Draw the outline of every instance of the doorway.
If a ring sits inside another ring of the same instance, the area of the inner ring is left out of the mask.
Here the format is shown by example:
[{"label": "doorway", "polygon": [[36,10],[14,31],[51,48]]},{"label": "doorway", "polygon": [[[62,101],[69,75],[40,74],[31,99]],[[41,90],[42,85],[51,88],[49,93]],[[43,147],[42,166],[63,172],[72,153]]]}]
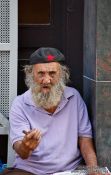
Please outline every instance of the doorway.
[{"label": "doorway", "polygon": [[35,50],[40,47],[54,47],[60,49],[64,54],[66,58],[66,62],[71,72],[71,82],[69,85],[77,88],[82,95],[83,81],[83,16],[84,2],[80,0],[24,0],[18,0],[18,22],[19,20],[18,29],[18,47],[19,45],[18,54],[18,94],[23,93],[27,88],[24,82],[24,77],[23,66],[28,63],[28,59],[30,54]]}]

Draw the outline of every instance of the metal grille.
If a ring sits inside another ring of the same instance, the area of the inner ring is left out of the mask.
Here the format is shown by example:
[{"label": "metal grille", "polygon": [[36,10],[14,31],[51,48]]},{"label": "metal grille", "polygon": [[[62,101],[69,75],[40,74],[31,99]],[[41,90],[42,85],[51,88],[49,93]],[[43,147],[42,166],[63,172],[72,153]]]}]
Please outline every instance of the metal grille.
[{"label": "metal grille", "polygon": [[9,43],[10,42],[10,38],[9,33],[10,33],[9,29],[10,31],[9,26],[10,26],[9,24],[10,20],[9,22],[10,16],[9,15],[10,13],[9,12],[10,8],[9,5],[10,7],[9,0],[0,0],[0,43]]},{"label": "metal grille", "polygon": [[0,51],[0,111],[5,117],[9,117],[9,64],[10,52],[8,51]]}]

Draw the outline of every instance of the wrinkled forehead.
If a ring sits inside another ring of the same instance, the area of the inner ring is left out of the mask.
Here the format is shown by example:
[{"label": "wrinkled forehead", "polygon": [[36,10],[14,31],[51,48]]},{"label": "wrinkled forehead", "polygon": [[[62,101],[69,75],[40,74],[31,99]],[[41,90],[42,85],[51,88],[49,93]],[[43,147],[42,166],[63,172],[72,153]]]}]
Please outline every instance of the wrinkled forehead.
[{"label": "wrinkled forehead", "polygon": [[45,72],[56,71],[56,72],[60,70],[60,64],[57,62],[52,62],[50,63],[45,63],[35,64],[33,68],[35,69],[33,70],[38,72],[41,71]]}]

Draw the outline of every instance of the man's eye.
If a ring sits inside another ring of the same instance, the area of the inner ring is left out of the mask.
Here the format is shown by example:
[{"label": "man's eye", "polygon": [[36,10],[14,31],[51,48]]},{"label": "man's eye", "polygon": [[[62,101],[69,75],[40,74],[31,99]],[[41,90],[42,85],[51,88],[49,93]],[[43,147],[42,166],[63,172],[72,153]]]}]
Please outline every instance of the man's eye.
[{"label": "man's eye", "polygon": [[43,76],[44,74],[44,72],[38,72],[38,75]]},{"label": "man's eye", "polygon": [[53,71],[49,72],[50,77],[51,76],[53,76],[57,73],[54,71]]}]

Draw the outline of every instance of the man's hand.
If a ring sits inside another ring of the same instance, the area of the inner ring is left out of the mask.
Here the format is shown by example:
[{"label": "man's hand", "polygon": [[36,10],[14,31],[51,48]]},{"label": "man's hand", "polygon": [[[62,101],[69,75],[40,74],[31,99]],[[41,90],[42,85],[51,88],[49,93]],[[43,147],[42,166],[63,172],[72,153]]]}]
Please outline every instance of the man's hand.
[{"label": "man's hand", "polygon": [[23,132],[25,135],[23,139],[23,140],[18,141],[14,143],[14,148],[17,153],[22,159],[26,159],[31,155],[33,150],[39,145],[41,138],[41,132],[39,130],[35,129],[30,131],[26,132],[28,131],[23,131]]},{"label": "man's hand", "polygon": [[22,141],[22,143],[26,149],[28,149],[32,151],[39,145],[41,138],[41,132],[39,130],[35,129],[28,132],[26,131],[23,131],[23,132],[25,135]]},{"label": "man's hand", "polygon": [[94,167],[87,167],[87,169],[88,175],[110,175],[110,172],[107,172],[109,171],[104,168],[102,171],[101,167],[97,166],[92,166]]}]

